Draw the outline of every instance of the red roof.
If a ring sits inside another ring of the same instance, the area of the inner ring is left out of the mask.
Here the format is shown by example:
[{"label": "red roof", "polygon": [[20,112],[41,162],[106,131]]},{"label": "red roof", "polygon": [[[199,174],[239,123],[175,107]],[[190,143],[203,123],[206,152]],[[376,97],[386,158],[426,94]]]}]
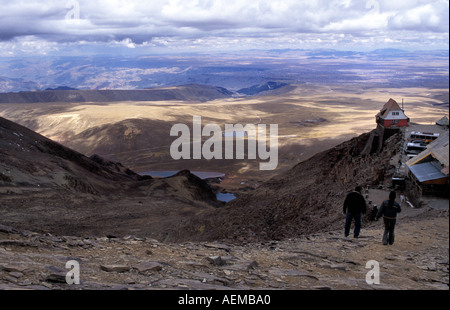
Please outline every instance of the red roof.
[{"label": "red roof", "polygon": [[396,110],[402,111],[402,110],[396,101],[391,98],[389,100],[383,107],[377,115],[377,117],[385,118],[389,113],[391,111],[398,111]]}]

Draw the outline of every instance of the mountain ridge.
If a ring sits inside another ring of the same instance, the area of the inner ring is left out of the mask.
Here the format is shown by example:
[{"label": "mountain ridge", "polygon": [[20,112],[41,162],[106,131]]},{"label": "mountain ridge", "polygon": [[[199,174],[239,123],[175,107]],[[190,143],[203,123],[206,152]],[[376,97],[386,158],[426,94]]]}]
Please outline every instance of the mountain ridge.
[{"label": "mountain ridge", "polygon": [[128,101],[164,101],[168,100],[183,101],[198,101],[202,102],[222,98],[229,98],[234,94],[223,87],[218,87],[195,84],[188,84],[179,86],[144,89],[120,90],[81,90],[55,89],[39,91],[29,91],[6,93],[0,93],[0,103],[35,103],[58,102],[105,102]]}]

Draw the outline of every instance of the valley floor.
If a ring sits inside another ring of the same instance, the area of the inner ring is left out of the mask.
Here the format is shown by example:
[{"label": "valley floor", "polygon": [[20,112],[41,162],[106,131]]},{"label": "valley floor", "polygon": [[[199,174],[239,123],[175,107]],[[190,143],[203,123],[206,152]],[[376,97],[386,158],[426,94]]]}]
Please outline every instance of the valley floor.
[{"label": "valley floor", "polygon": [[[381,243],[383,224],[381,220],[364,224],[360,239],[345,238],[341,230],[279,241],[270,241],[259,243],[235,244],[215,242],[181,243],[161,243],[153,239],[130,236],[121,238],[103,237],[75,237],[33,233],[0,225],[0,289],[67,290],[120,290],[124,289],[163,290],[258,290],[262,289],[287,290],[346,290],[350,289],[367,290],[389,289],[408,290],[449,290],[449,224],[448,211],[429,208],[414,209],[406,208],[398,220],[395,245],[385,246]],[[66,273],[73,269],[64,267],[69,260],[76,260],[80,266],[80,284],[66,284]],[[367,284],[365,275],[375,269],[366,265],[371,259],[379,263],[379,284]]]}]

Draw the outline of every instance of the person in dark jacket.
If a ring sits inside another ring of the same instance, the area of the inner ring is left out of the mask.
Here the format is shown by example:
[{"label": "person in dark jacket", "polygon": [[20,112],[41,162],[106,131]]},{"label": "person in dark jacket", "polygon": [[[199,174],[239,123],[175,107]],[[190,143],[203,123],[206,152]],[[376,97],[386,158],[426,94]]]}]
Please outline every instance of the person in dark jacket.
[{"label": "person in dark jacket", "polygon": [[389,195],[389,200],[385,200],[381,205],[376,216],[377,221],[382,215],[384,221],[385,229],[382,241],[384,245],[390,244],[391,246],[394,242],[394,230],[396,222],[397,213],[401,213],[401,205],[395,202],[396,196],[396,191],[391,191]]},{"label": "person in dark jacket", "polygon": [[344,202],[343,209],[343,213],[346,214],[345,229],[344,233],[346,238],[349,235],[350,231],[351,224],[354,219],[355,222],[354,233],[354,237],[358,238],[360,233],[361,227],[361,214],[364,214],[366,211],[366,202],[364,198],[361,193],[362,188],[358,185],[353,192],[348,193]]}]

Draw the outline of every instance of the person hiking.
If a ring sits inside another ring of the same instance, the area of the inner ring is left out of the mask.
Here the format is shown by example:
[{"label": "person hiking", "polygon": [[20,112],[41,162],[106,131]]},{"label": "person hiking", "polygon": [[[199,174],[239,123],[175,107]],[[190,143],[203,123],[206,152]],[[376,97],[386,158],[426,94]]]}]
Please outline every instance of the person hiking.
[{"label": "person hiking", "polygon": [[354,230],[354,237],[358,238],[360,233],[361,227],[361,214],[364,214],[366,211],[366,202],[364,198],[361,193],[362,189],[360,186],[356,186],[355,190],[347,194],[344,203],[343,208],[343,212],[346,216],[345,225],[345,232],[344,230],[345,237],[348,237],[353,219],[355,223]]},{"label": "person hiking", "polygon": [[379,209],[375,219],[378,220],[382,215],[384,222],[385,228],[382,240],[383,244],[387,246],[388,242],[391,246],[394,242],[394,231],[396,222],[396,218],[397,214],[401,212],[401,207],[399,203],[395,202],[396,196],[396,191],[391,191],[389,195],[389,199],[384,201],[381,205]]}]

